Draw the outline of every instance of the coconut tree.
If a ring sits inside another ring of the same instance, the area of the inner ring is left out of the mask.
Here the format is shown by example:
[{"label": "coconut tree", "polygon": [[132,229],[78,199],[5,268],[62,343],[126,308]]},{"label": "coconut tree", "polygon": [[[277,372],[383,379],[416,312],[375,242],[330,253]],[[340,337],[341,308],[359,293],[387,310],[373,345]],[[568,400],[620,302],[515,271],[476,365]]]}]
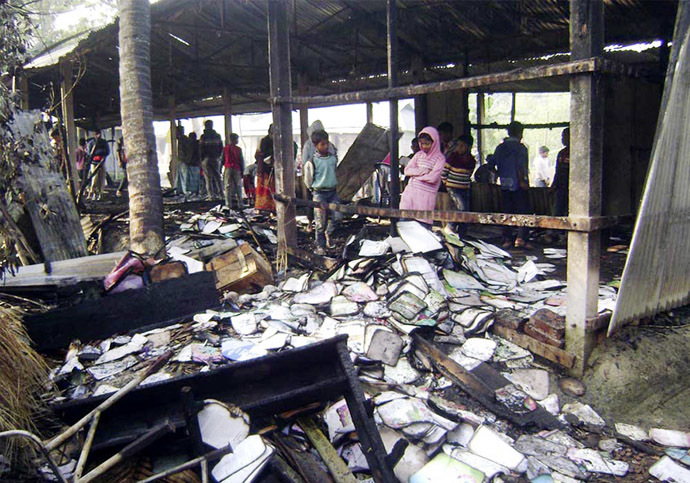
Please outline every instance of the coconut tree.
[{"label": "coconut tree", "polygon": [[143,254],[154,255],[164,247],[163,226],[163,207],[153,125],[152,100],[150,68],[150,7],[149,0],[121,0],[119,8],[120,19],[119,30],[119,60],[121,115],[123,134],[127,156],[127,172],[129,181],[130,235],[130,246],[133,251]]}]

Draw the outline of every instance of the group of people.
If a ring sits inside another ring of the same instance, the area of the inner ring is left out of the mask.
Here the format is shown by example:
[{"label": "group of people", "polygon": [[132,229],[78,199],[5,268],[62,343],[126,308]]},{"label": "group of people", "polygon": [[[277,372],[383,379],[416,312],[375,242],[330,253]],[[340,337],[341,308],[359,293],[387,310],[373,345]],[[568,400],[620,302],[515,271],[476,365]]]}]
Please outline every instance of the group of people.
[{"label": "group of people", "polygon": [[[100,129],[96,129],[91,138],[80,138],[75,153],[75,161],[78,177],[78,191],[83,190],[88,200],[101,200],[106,179],[105,161],[111,150],[107,140],[102,138]],[[54,152],[54,159],[53,166],[56,171],[61,171],[67,178],[67,157],[65,153],[63,138],[59,127],[55,127],[50,131],[51,142]],[[118,161],[124,172],[124,176],[116,193],[120,197],[128,182],[126,168],[127,159],[124,147],[124,141],[121,136],[116,144],[116,153]]]},{"label": "group of people", "polygon": [[187,200],[193,197],[202,197],[208,200],[224,199],[225,205],[233,209],[244,209],[244,194],[250,203],[254,200],[256,192],[254,185],[254,179],[257,165],[246,165],[242,149],[239,145],[239,136],[232,132],[224,145],[220,134],[213,129],[213,121],[205,120],[203,132],[199,138],[194,131],[185,136],[183,126],[177,126],[177,159],[174,183],[175,190]]},{"label": "group of people", "polygon": [[[472,136],[465,134],[453,140],[452,127],[449,123],[442,123],[436,128],[429,126],[422,129],[418,136],[420,151],[415,154],[404,169],[407,185],[401,197],[400,208],[405,209],[430,211],[435,209],[438,190],[444,186],[457,210],[470,211],[471,178],[476,166],[476,160],[470,153],[473,143]],[[507,127],[508,135],[487,160],[487,168],[498,181],[501,189],[503,209],[506,213],[519,214],[530,214],[528,167],[528,149],[522,142],[523,126],[518,122],[513,122]],[[548,148],[540,147],[540,155],[543,165],[536,164],[539,169],[537,186],[550,188],[554,193],[553,216],[568,216],[569,142],[569,128],[563,131],[562,140],[564,147],[558,154],[552,181],[549,171]],[[516,228],[504,226],[502,231],[503,247],[529,248],[527,227]],[[462,236],[467,232],[464,224],[450,224],[450,228]],[[429,226],[433,223],[431,219],[417,220]]]}]

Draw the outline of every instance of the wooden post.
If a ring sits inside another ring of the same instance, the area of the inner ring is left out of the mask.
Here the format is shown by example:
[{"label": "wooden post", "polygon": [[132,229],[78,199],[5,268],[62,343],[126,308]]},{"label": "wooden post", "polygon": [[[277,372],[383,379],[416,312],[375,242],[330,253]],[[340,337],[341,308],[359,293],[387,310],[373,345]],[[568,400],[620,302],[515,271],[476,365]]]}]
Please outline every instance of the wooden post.
[{"label": "wooden post", "polygon": [[232,99],[230,89],[224,86],[223,93],[224,114],[225,134],[225,138],[224,140],[226,144],[229,142],[230,135],[232,132]]},{"label": "wooden post", "polygon": [[[570,82],[571,102],[569,205],[569,215],[584,217],[601,215],[601,184],[603,145],[603,100],[598,75],[589,74],[572,75]],[[587,321],[596,317],[598,312],[598,293],[600,254],[600,231],[588,233],[568,232],[567,284],[566,349],[577,357],[573,372],[579,376],[583,373],[594,342],[592,335],[587,330]],[[597,56],[603,56],[604,24],[603,2],[599,0],[570,0],[570,40],[572,61]]]},{"label": "wooden post", "polygon": [[[295,190],[294,148],[292,134],[292,117],[290,101],[277,101],[278,97],[289,99],[292,94],[290,61],[289,26],[287,11],[287,2],[283,0],[268,0],[268,28],[270,89],[273,119],[274,160],[275,170],[276,192],[294,198]],[[287,247],[296,248],[296,233],[295,208],[293,204],[279,202],[276,207],[278,226],[278,238],[279,248]]]},{"label": "wooden post", "polygon": [[66,134],[66,138],[63,143],[67,148],[66,158],[68,162],[68,188],[76,199],[76,187],[78,184],[78,171],[76,165],[76,152],[77,146],[76,129],[74,119],[74,104],[72,74],[71,62],[69,58],[65,58],[60,61],[59,67],[60,69],[61,85],[62,115],[64,122]]},{"label": "wooden post", "polygon": [[482,126],[485,120],[485,113],[484,92],[478,92],[476,100],[477,104],[476,108],[477,112],[477,147],[479,158],[479,163],[483,164],[484,160],[483,147],[484,149]]},{"label": "wooden post", "polygon": [[[399,184],[399,159],[398,136],[398,99],[390,99],[390,127],[389,138],[391,178],[391,208],[399,208],[400,187]],[[398,49],[397,26],[397,5],[396,0],[387,0],[387,40],[388,74],[388,88],[398,87]]]},{"label": "wooden post", "polygon": [[[299,109],[300,119],[300,134],[301,146],[304,146],[308,139],[308,104],[304,103],[300,105]],[[307,96],[307,88],[304,74],[300,73],[298,76],[298,88],[300,96]]]},{"label": "wooden post", "polygon": [[373,103],[371,102],[367,102],[366,105],[366,122],[369,123],[373,123]]},{"label": "wooden post", "polygon": [[168,99],[169,103],[169,118],[170,132],[171,154],[168,175],[171,185],[174,189],[176,183],[177,173],[177,161],[178,163],[176,132],[177,132],[176,119],[176,103],[174,95],[170,95]]},{"label": "wooden post", "polygon": [[20,106],[22,110],[30,110],[29,99],[29,88],[28,79],[25,73],[22,72],[19,76],[19,88],[21,95],[21,102]]}]

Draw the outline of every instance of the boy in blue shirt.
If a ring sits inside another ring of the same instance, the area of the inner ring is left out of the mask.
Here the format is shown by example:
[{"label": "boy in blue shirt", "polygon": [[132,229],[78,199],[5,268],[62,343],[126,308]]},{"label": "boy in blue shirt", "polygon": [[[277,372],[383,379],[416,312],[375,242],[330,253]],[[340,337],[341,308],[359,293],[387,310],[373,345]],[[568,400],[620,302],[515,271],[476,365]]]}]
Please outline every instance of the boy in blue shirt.
[{"label": "boy in blue shirt", "polygon": [[[337,156],[329,151],[330,144],[328,134],[322,130],[312,132],[312,141],[316,148],[315,155],[304,164],[304,184],[312,191],[314,201],[320,203],[338,203],[336,170],[337,162]],[[315,208],[315,235],[317,247],[315,253],[319,255],[325,255],[325,248],[332,248],[330,237],[334,231],[337,224],[343,217],[342,213],[332,211],[326,226],[327,210],[320,208]]]}]

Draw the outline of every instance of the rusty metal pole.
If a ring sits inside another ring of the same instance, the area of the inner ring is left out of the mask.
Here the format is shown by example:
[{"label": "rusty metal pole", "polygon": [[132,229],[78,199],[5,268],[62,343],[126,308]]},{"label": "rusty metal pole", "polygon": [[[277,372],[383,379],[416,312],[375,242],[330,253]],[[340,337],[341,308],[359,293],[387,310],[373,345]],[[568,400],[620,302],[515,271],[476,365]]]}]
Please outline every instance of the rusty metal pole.
[{"label": "rusty metal pole", "polygon": [[[390,126],[389,137],[390,161],[391,191],[391,208],[399,208],[400,187],[399,184],[399,159],[398,136],[398,99],[389,99],[390,107]],[[388,88],[398,87],[398,47],[397,24],[397,7],[396,0],[387,0],[387,48],[388,70]]]},{"label": "rusty metal pole", "polygon": [[[599,74],[575,74],[570,79],[571,102],[569,204],[569,215],[579,217],[599,216],[601,212],[603,137],[603,99]],[[598,315],[598,292],[600,257],[600,231],[586,233],[568,232],[567,284],[566,349],[577,357],[573,371],[577,375],[582,375],[594,343],[592,334],[587,331],[587,322]],[[603,56],[604,32],[604,13],[602,0],[570,0],[570,34],[571,60]]]},{"label": "rusty metal pole", "polygon": [[[291,198],[295,197],[295,181],[294,150],[292,132],[292,117],[290,97],[292,96],[289,32],[290,23],[288,20],[286,0],[268,0],[269,61],[270,87],[273,121],[274,159],[276,187],[276,193],[280,193]],[[295,208],[293,204],[279,202],[276,207],[277,213],[279,247],[296,247],[296,233]]]}]

